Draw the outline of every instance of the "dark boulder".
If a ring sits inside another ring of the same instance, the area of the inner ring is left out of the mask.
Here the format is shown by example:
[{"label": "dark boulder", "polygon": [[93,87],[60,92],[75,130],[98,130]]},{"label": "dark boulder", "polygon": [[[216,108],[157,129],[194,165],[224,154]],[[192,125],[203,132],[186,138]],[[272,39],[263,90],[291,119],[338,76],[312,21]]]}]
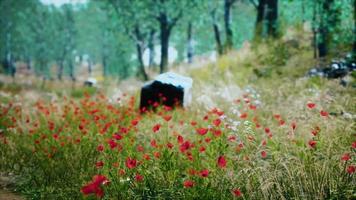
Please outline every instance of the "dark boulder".
[{"label": "dark boulder", "polygon": [[189,105],[191,101],[191,90],[193,81],[191,78],[182,76],[171,72],[166,72],[168,73],[161,74],[155,78],[155,80],[148,82],[142,87],[141,92],[140,106],[140,110],[143,111],[157,107],[159,105],[165,105],[170,107],[181,106],[185,107]]}]

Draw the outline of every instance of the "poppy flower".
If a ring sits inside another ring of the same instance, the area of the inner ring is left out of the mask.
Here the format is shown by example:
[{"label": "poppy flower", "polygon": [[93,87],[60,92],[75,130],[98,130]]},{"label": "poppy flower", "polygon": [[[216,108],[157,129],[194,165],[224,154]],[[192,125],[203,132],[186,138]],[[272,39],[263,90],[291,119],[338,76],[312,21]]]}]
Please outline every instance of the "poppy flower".
[{"label": "poppy flower", "polygon": [[315,148],[317,143],[315,140],[310,140],[308,143],[311,148]]},{"label": "poppy flower", "polygon": [[242,193],[238,187],[237,189],[233,189],[232,192],[235,197],[241,197],[242,195]]},{"label": "poppy flower", "polygon": [[242,113],[240,116],[241,119],[246,119],[247,117],[247,113]]},{"label": "poppy flower", "polygon": [[218,118],[219,119],[215,119],[213,122],[213,123],[215,126],[219,126],[221,124],[221,120]]},{"label": "poppy flower", "polygon": [[307,103],[307,107],[310,109],[312,109],[317,105],[314,103]]},{"label": "poppy flower", "polygon": [[295,130],[297,126],[296,123],[297,122],[292,122],[291,126],[293,130]]},{"label": "poppy flower", "polygon": [[172,143],[168,142],[167,144],[167,148],[172,149],[174,146]]},{"label": "poppy flower", "polygon": [[131,121],[131,125],[136,126],[138,124],[139,120],[135,119]]},{"label": "poppy flower", "polygon": [[153,148],[157,148],[158,146],[156,142],[156,140],[152,139],[150,143],[150,144]]},{"label": "poppy flower", "polygon": [[346,153],[342,155],[341,160],[344,161],[349,161],[351,158],[349,153]]},{"label": "poppy flower", "polygon": [[181,152],[185,152],[187,150],[191,147],[191,145],[189,141],[185,141],[185,142],[181,144],[179,148]]},{"label": "poppy flower", "polygon": [[227,164],[227,162],[224,156],[219,156],[218,158],[217,165],[218,163],[218,167],[223,168],[225,168]]},{"label": "poppy flower", "polygon": [[321,110],[320,113],[321,116],[326,117],[329,115],[328,112],[327,112],[323,110]]},{"label": "poppy flower", "polygon": [[267,156],[267,155],[266,151],[261,151],[261,156],[262,158],[266,158]]},{"label": "poppy flower", "polygon": [[350,175],[351,174],[355,173],[356,169],[356,166],[355,165],[351,165],[347,167],[347,171]]},{"label": "poppy flower", "polygon": [[183,184],[185,188],[190,188],[194,186],[194,182],[191,180],[185,180]]},{"label": "poppy flower", "polygon": [[191,124],[192,126],[196,126],[197,124],[197,122],[196,121],[192,121]]},{"label": "poppy flower", "polygon": [[249,104],[249,108],[252,110],[256,110],[257,107],[256,106],[251,104],[250,106]]},{"label": "poppy flower", "polygon": [[99,162],[95,162],[97,163],[95,164],[97,168],[100,168],[104,166],[104,162],[102,161],[97,161]]},{"label": "poppy flower", "polygon": [[123,138],[122,135],[121,135],[117,133],[113,135],[113,138],[117,140],[121,140]]},{"label": "poppy flower", "polygon": [[203,177],[208,177],[209,173],[209,170],[207,169],[202,170],[200,172],[200,176]]},{"label": "poppy flower", "polygon": [[171,120],[172,118],[172,116],[168,115],[167,115],[163,117],[166,122],[167,120],[167,122]]},{"label": "poppy flower", "polygon": [[178,135],[177,138],[179,144],[182,144],[184,142],[184,138],[180,135]]},{"label": "poppy flower", "polygon": [[135,180],[138,182],[142,182],[143,180],[143,176],[139,174],[136,174],[135,176]]},{"label": "poppy flower", "polygon": [[200,151],[201,153],[205,152],[206,148],[203,146],[202,145],[199,149],[199,153]]},{"label": "poppy flower", "polygon": [[265,130],[265,133],[270,133],[270,128],[267,127],[263,130]]},{"label": "poppy flower", "polygon": [[153,129],[154,134],[155,133],[160,130],[161,125],[159,124],[155,124],[157,125],[153,126],[152,131]]},{"label": "poppy flower", "polygon": [[213,130],[213,132],[214,136],[219,137],[222,133],[222,131],[220,130]]},{"label": "poppy flower", "polygon": [[197,133],[201,135],[205,135],[208,131],[208,129],[206,128],[199,128],[195,130],[198,132]]},{"label": "poppy flower", "polygon": [[101,175],[95,175],[90,183],[89,183],[81,188],[81,192],[85,195],[94,194],[99,198],[102,198],[104,194],[103,188],[102,190],[101,185],[105,185],[109,183],[109,182],[105,176]]},{"label": "poppy flower", "polygon": [[104,147],[101,143],[100,145],[98,145],[97,149],[100,153],[101,152],[104,150]]},{"label": "poppy flower", "polygon": [[352,146],[353,149],[356,149],[356,141],[354,142],[353,142],[351,146]]},{"label": "poppy flower", "polygon": [[137,165],[137,161],[136,160],[129,157],[127,158],[125,163],[127,168],[132,169],[136,167]]}]

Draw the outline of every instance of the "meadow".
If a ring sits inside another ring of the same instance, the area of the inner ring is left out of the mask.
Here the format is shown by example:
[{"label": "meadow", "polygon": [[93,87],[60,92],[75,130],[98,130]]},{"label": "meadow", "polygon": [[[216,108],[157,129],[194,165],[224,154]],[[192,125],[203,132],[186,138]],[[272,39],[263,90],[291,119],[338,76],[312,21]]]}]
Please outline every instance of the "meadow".
[{"label": "meadow", "polygon": [[[283,57],[274,47],[283,43],[272,43],[254,50],[241,50],[222,57],[215,63],[186,71],[194,80],[193,104],[186,108],[174,108],[163,106],[158,101],[151,104],[155,111],[142,112],[138,110],[139,90],[128,92],[113,98],[107,87],[95,90],[78,88],[70,93],[57,89],[57,99],[41,98],[29,100],[21,96],[21,86],[1,85],[2,91],[13,92],[10,97],[1,96],[0,135],[0,171],[10,173],[15,180],[13,190],[28,199],[242,199],[356,199],[356,180],[355,175],[356,143],[354,114],[356,110],[354,88],[341,86],[337,80],[304,77],[306,71],[314,61],[310,49],[289,49],[287,57]],[[268,73],[257,79],[256,70]]]}]

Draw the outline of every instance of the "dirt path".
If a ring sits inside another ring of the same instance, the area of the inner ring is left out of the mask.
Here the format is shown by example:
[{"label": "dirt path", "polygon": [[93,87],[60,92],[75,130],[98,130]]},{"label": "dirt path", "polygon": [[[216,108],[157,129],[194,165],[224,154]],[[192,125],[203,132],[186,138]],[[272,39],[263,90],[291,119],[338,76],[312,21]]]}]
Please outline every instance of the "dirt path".
[{"label": "dirt path", "polygon": [[12,184],[13,186],[13,178],[6,176],[2,173],[0,173],[0,200],[24,200],[24,198],[19,195],[12,192],[8,189]]}]

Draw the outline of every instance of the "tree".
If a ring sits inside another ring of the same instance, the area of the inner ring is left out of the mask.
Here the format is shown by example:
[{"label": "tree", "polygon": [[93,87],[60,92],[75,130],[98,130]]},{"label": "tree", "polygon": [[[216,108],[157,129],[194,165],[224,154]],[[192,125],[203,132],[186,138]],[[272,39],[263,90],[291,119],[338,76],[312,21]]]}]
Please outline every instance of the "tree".
[{"label": "tree", "polygon": [[225,45],[226,51],[228,51],[232,49],[233,45],[233,32],[231,28],[231,10],[232,6],[236,0],[224,0],[224,20],[225,26],[226,40]]}]

